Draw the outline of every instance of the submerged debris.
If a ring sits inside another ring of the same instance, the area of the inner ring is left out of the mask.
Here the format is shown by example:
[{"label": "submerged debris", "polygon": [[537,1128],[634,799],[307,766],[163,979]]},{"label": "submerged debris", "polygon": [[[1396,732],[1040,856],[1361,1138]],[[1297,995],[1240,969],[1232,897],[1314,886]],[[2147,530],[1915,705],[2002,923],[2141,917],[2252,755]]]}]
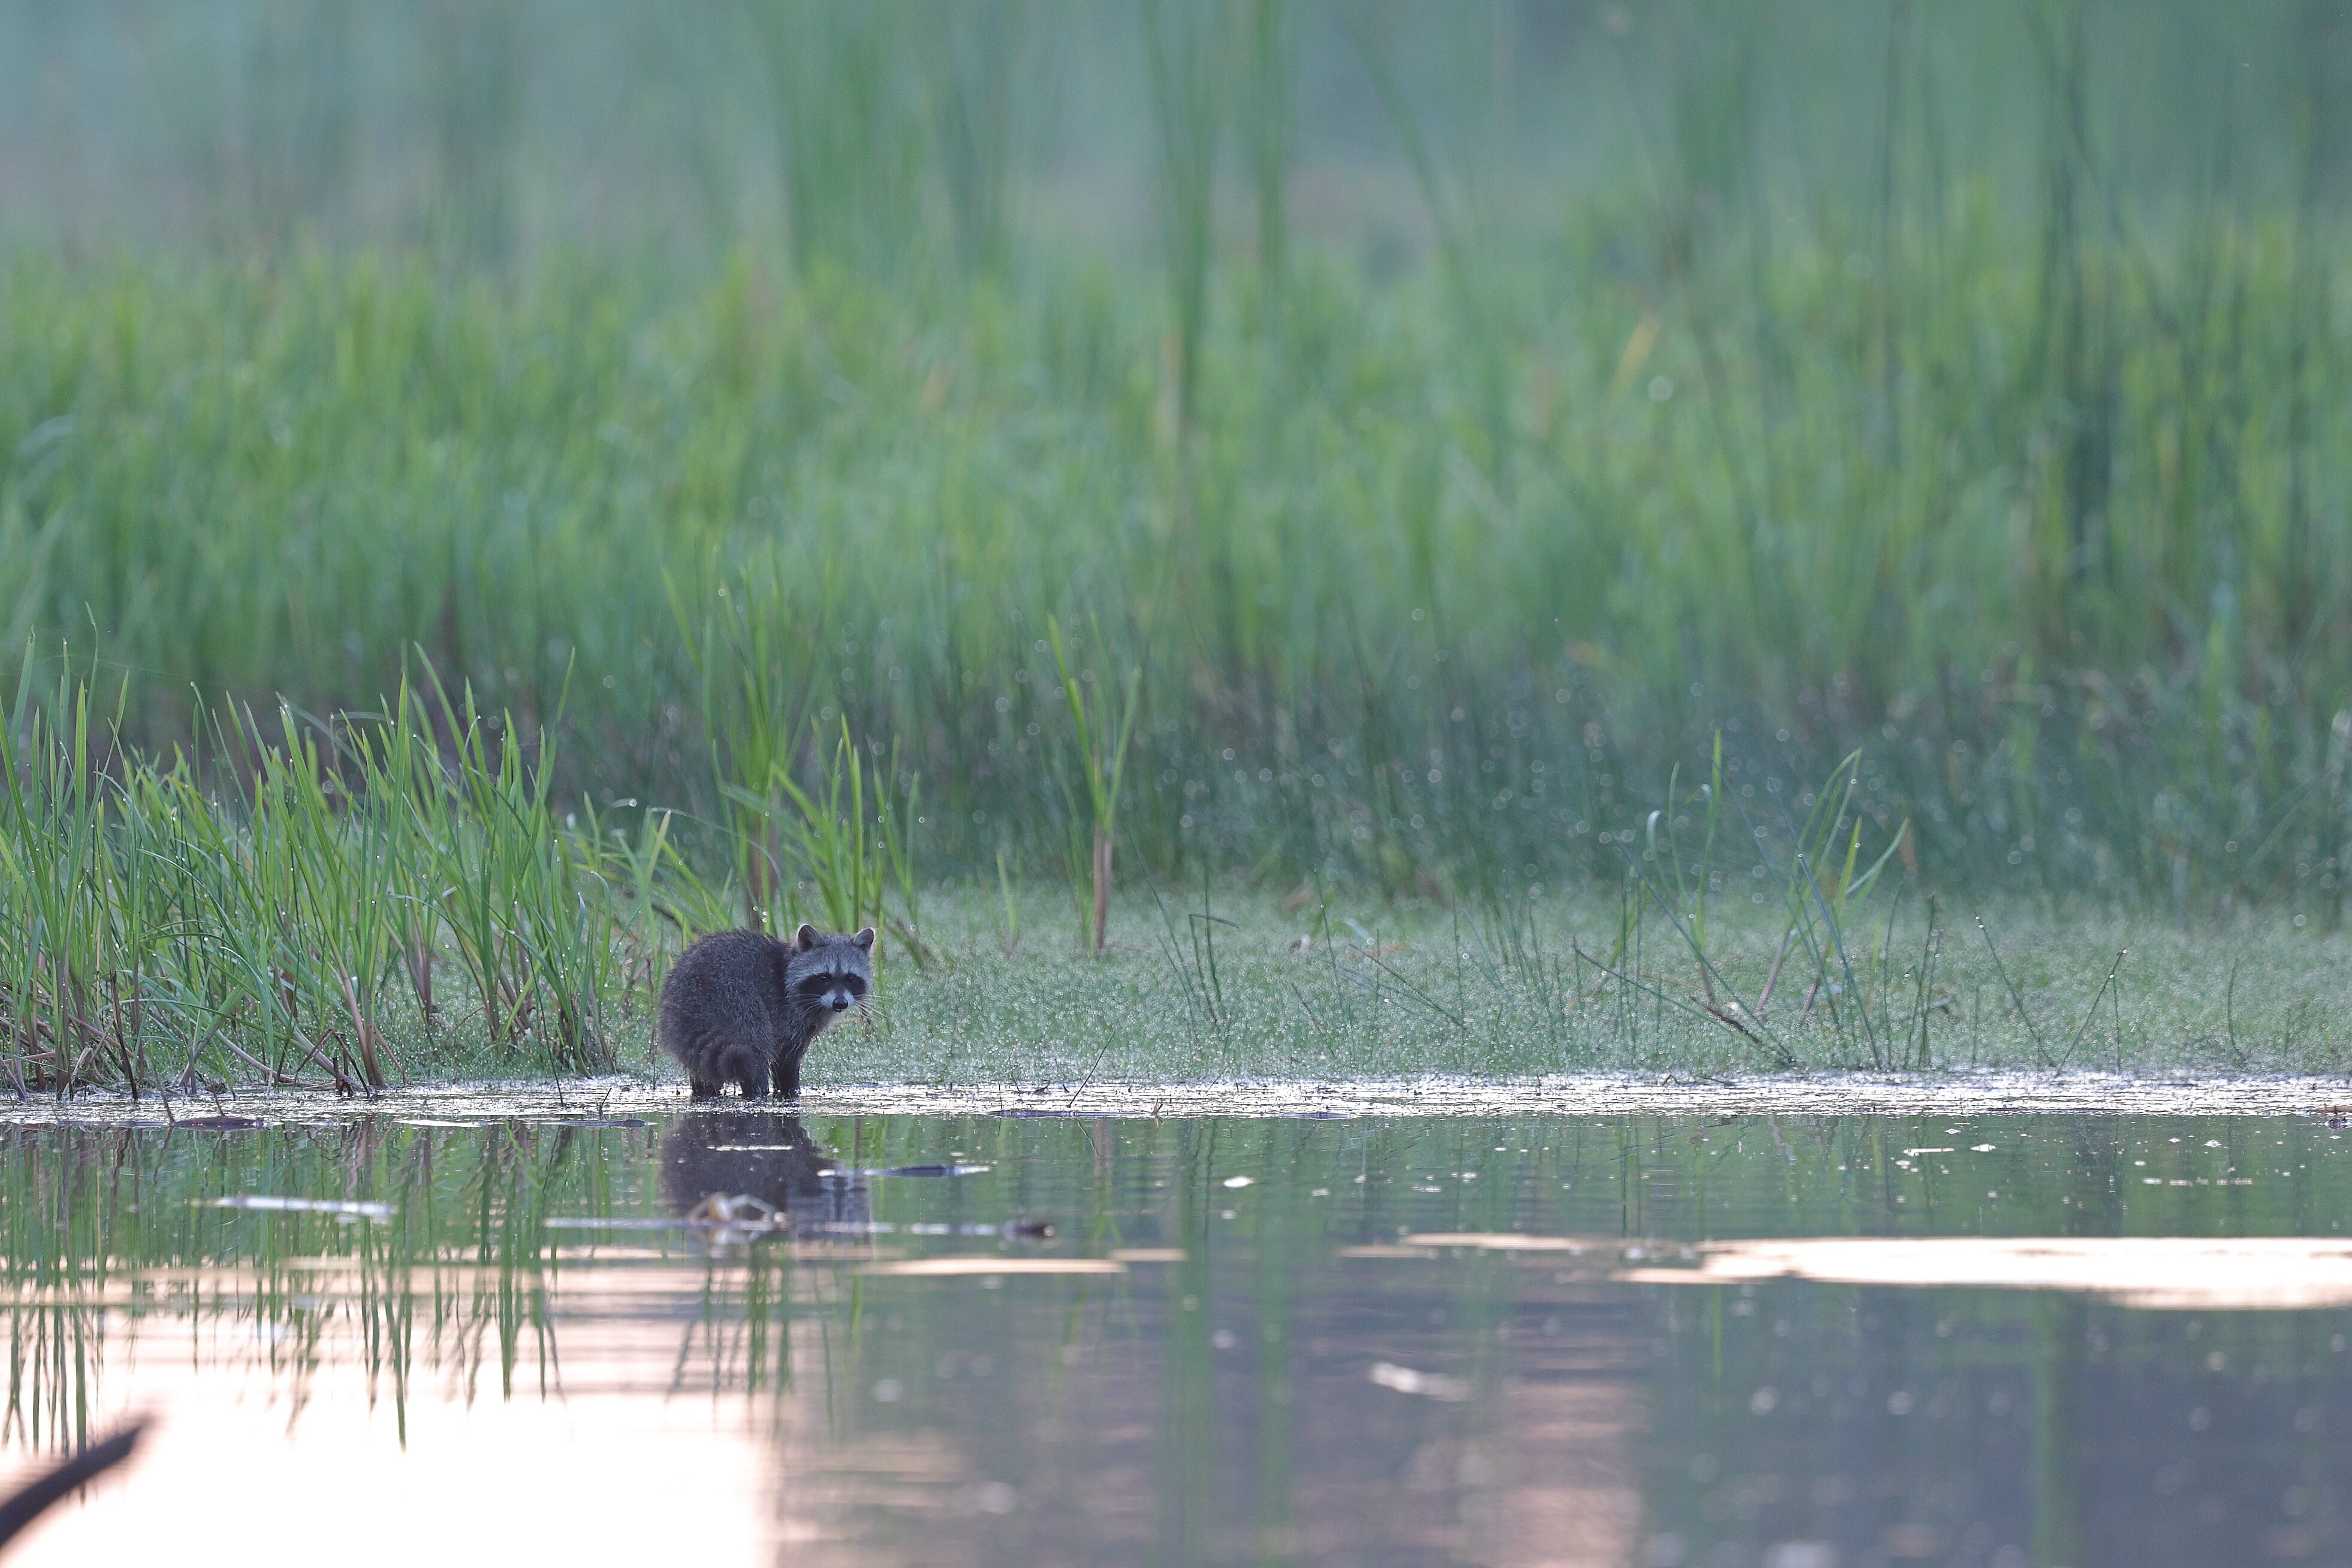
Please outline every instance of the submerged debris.
[{"label": "submerged debris", "polygon": [[1116,1275],[1127,1273],[1127,1264],[1111,1258],[1060,1258],[993,1256],[953,1256],[874,1263],[860,1271],[868,1275],[907,1277],[982,1277],[1016,1275]]},{"label": "submerged debris", "polygon": [[593,1216],[549,1216],[541,1223],[549,1230],[687,1231],[709,1234],[719,1241],[780,1234],[793,1228],[789,1215],[776,1206],[751,1194],[731,1194],[713,1191],[676,1217],[621,1215]]},{"label": "submerged debris", "polygon": [[1377,1362],[1368,1370],[1368,1379],[1378,1385],[1400,1392],[1447,1402],[1462,1401],[1470,1395],[1469,1384],[1464,1380],[1444,1374],[1425,1373],[1391,1363]]},{"label": "submerged debris", "polygon": [[138,1418],[110,1436],[89,1446],[24,1485],[0,1503],[0,1545],[12,1541],[51,1507],[83,1489],[103,1473],[131,1458],[149,1423]]},{"label": "submerged debris", "polygon": [[783,1210],[754,1195],[710,1193],[680,1217],[686,1226],[724,1231],[771,1232],[789,1227],[789,1219]]}]

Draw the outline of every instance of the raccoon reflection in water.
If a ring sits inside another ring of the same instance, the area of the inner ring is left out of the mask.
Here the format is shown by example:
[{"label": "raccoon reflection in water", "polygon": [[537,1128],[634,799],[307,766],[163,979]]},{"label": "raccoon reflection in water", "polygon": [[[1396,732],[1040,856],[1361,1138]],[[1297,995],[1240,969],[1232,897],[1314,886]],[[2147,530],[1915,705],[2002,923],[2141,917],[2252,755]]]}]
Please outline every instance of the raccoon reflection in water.
[{"label": "raccoon reflection in water", "polygon": [[688,1216],[711,1197],[755,1199],[801,1230],[865,1224],[870,1216],[869,1195],[850,1172],[836,1171],[835,1157],[811,1137],[795,1111],[711,1109],[682,1117],[663,1138],[659,1178],[666,1204],[677,1214]]}]

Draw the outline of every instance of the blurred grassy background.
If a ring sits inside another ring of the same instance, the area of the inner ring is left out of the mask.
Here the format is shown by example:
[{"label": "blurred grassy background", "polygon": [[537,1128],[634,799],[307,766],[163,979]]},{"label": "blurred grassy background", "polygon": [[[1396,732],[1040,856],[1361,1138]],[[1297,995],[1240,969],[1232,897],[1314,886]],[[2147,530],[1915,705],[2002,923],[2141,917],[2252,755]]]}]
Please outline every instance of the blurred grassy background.
[{"label": "blurred grassy background", "polygon": [[1450,890],[1613,862],[1595,836],[1643,816],[1718,729],[1741,779],[1815,776],[1860,742],[1873,811],[1942,877],[2234,898],[2293,890],[2336,917],[2347,816],[2344,297],[2347,7],[1984,4],[1318,5],[1305,0],[631,5],[255,3],[0,7],[0,647],[130,674],[131,738],[184,733],[190,694],[372,706],[414,650],[530,723],[562,712],[579,789],[712,805],[693,642],[724,619],[764,618],[792,700],[933,781],[919,854],[936,874],[1060,851],[1045,620],[1084,628],[1083,666],[1146,670],[1129,831],[1157,861],[1335,869]]},{"label": "blurred grassy background", "polygon": [[[303,765],[364,784],[351,710],[488,749],[418,800],[501,789],[551,823],[577,803],[705,873],[697,910],[878,908],[879,880],[1087,884],[1108,847],[1173,881],[1238,871],[1260,886],[1497,901],[1626,870],[1709,786],[1708,876],[1750,870],[1713,832],[1786,840],[1845,753],[1867,848],[1936,889],[2151,900],[2179,914],[2263,900],[2334,928],[2352,867],[2352,597],[2347,597],[2347,195],[2352,195],[2352,5],[1878,1],[1351,5],[1299,0],[1008,0],[909,3],[250,0],[70,6],[0,4],[0,634],[20,749],[87,732],[89,756],[37,758],[61,843],[78,830],[66,773],[209,734],[237,702],[341,736]],[[849,740],[868,844],[814,843]],[[488,727],[392,695],[430,665]],[[204,750],[242,790],[292,789],[255,750]],[[1137,723],[1112,816],[1100,789],[1130,679]],[[562,747],[501,775],[504,721]],[[826,855],[866,889],[812,889]]]}]

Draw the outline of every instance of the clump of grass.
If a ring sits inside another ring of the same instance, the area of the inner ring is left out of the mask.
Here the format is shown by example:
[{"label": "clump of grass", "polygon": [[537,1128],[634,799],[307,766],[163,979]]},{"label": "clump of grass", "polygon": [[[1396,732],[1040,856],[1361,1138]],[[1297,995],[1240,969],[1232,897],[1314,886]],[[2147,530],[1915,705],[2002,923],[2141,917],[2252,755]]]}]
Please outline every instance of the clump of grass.
[{"label": "clump of grass", "polygon": [[669,584],[671,602],[691,655],[706,743],[715,776],[733,879],[744,898],[741,923],[753,929],[788,931],[794,925],[788,850],[781,837],[792,811],[782,787],[790,783],[803,731],[814,723],[813,710],[821,692],[814,652],[824,640],[824,594],[791,598],[780,563],[772,556],[715,584],[698,605],[689,609],[676,582]]},{"label": "clump of grass", "polygon": [[[591,1071],[613,1065],[613,1051],[603,1012],[615,955],[608,925],[612,888],[588,880],[551,804],[552,742],[544,729],[528,762],[511,715],[484,716],[467,692],[459,704],[436,683],[438,720],[454,742],[454,757],[402,779],[379,771],[364,773],[359,784],[369,804],[406,811],[415,825],[420,861],[432,879],[423,889],[384,889],[394,897],[438,894],[440,923],[481,1007],[483,1026],[494,1046],[514,1047],[535,1032],[558,1070]],[[423,762],[429,754],[412,746],[408,755]]]},{"label": "clump of grass", "polygon": [[[674,863],[664,824],[635,850],[627,882],[604,874],[621,852],[554,805],[549,739],[526,743],[509,714],[484,715],[469,697],[404,688],[381,717],[320,725],[280,708],[271,734],[242,710],[212,718],[209,747],[152,759],[92,741],[89,688],[75,682],[53,704],[73,717],[66,729],[21,699],[0,754],[7,836],[0,856],[0,931],[5,931],[8,1085],[17,1093],[112,1080],[132,1090],[184,1093],[224,1081],[310,1084],[359,1093],[465,1062],[540,1071],[603,1072],[616,1064],[618,1018],[635,994],[626,955],[644,952],[690,876]],[[418,1049],[401,1050],[387,1022],[400,975],[413,987]],[[439,1037],[459,1022],[475,1045],[469,1053]]]},{"label": "clump of grass", "polygon": [[[908,826],[916,816],[920,777],[900,774],[895,750],[886,764],[869,763],[850,735],[845,721],[814,790],[804,789],[787,773],[775,774],[772,786],[789,801],[794,815],[787,828],[793,863],[833,931],[854,931],[866,925],[891,926],[919,962],[926,951],[919,934],[919,897],[908,856]],[[900,910],[894,916],[885,907],[886,893],[897,891]]]}]

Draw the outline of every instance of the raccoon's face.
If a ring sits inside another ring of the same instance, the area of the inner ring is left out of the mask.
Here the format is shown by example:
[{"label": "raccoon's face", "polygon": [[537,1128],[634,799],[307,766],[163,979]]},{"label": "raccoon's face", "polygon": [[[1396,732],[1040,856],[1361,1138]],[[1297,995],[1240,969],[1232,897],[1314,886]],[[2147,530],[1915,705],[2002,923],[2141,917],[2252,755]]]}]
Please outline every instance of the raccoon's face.
[{"label": "raccoon's face", "polygon": [[868,927],[851,936],[823,934],[804,923],[794,937],[787,967],[787,984],[795,1002],[829,1017],[864,1005],[871,985],[874,930]]}]

